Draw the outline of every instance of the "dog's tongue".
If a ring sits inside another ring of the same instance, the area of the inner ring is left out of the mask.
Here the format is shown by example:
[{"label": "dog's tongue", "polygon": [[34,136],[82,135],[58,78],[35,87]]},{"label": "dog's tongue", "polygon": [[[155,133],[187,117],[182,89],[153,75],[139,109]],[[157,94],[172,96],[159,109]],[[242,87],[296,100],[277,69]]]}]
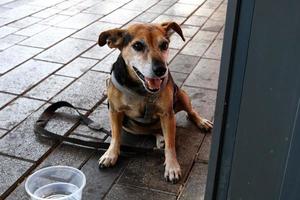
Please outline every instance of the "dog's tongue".
[{"label": "dog's tongue", "polygon": [[149,78],[145,77],[146,82],[149,88],[152,89],[159,89],[161,84],[162,80],[158,78],[154,79],[156,78]]}]

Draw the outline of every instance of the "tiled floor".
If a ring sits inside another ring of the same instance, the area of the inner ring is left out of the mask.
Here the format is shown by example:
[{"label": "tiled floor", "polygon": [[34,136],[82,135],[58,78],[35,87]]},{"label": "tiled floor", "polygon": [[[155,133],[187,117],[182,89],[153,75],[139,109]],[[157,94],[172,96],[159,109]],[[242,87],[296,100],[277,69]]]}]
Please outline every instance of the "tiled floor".
[{"label": "tiled floor", "polygon": [[[188,92],[196,109],[206,118],[213,120],[215,102],[226,11],[226,0],[99,0],[0,0],[0,195],[0,199],[21,200],[30,199],[25,195],[24,181],[27,176],[38,168],[51,165],[70,165],[80,169],[87,175],[87,183],[83,196],[84,200],[109,199],[202,199],[204,194],[211,135],[202,134],[196,127],[187,120],[184,113],[177,113],[177,152],[184,176],[178,184],[166,183],[163,178],[163,157],[155,155],[135,156],[122,156],[116,167],[100,171],[97,166],[97,161],[102,152],[65,145],[42,143],[36,139],[33,130],[33,124],[39,115],[50,103],[60,100],[70,101],[93,119],[99,121],[109,130],[109,125],[106,106],[102,104],[105,79],[109,76],[110,67],[118,55],[118,50],[114,51],[106,47],[99,48],[96,42],[101,31],[117,27],[123,27],[136,22],[154,22],[175,21],[180,23],[187,41],[183,43],[177,35],[172,35],[170,47],[170,69],[177,84]],[[62,116],[57,116],[46,127],[61,134],[70,134],[75,137],[86,135],[95,140],[106,137],[77,124],[75,120],[63,121]],[[152,144],[154,138],[125,136],[124,142],[130,144]],[[72,112],[66,108],[65,112]]]}]

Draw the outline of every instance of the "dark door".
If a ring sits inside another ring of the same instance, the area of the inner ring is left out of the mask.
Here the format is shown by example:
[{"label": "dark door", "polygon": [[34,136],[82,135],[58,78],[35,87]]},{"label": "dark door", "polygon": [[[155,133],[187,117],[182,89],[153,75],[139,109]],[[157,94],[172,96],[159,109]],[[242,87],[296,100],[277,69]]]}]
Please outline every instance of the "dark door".
[{"label": "dark door", "polygon": [[208,178],[206,196],[207,200],[213,199],[274,200],[300,200],[300,194],[300,79],[300,1],[296,0],[277,1],[269,0],[241,0],[233,1],[229,0],[219,85],[216,112],[216,116]]}]

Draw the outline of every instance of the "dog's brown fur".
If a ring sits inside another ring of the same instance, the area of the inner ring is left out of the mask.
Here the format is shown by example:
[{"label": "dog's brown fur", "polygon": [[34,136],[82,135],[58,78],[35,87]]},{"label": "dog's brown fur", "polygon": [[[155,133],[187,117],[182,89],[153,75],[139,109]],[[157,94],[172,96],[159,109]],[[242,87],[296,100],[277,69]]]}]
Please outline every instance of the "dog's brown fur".
[{"label": "dog's brown fur", "polygon": [[[168,51],[160,49],[161,42],[169,42],[169,37],[172,30],[178,33],[184,41],[182,32],[178,24],[174,22],[160,24],[137,24],[129,26],[128,29],[113,29],[101,33],[98,41],[100,46],[107,45],[112,48],[118,48],[125,62],[128,73],[131,79],[135,81],[140,82],[139,78],[131,66],[132,60],[140,65],[149,66],[153,59],[161,60],[166,63]],[[155,110],[152,117],[154,119],[159,119],[163,136],[165,141],[165,177],[168,181],[177,182],[181,175],[181,170],[176,157],[175,144],[176,126],[175,113],[183,110],[187,112],[189,118],[200,128],[210,132],[213,123],[201,117],[192,107],[191,102],[188,96],[180,87],[174,96],[174,83],[169,72],[169,79],[165,87],[161,89],[155,102]],[[108,86],[107,91],[109,106],[109,115],[111,123],[112,137],[109,148],[99,160],[100,166],[105,167],[114,166],[120,153],[121,133],[124,117],[133,118],[142,116],[144,111],[146,102],[141,98],[132,98],[116,88],[111,82]],[[133,133],[152,132],[156,134],[155,130],[158,126],[153,126],[156,128],[146,127],[135,127],[132,129],[124,129]],[[138,52],[133,49],[132,45],[141,40],[146,44],[147,49],[143,52]],[[175,99],[177,105],[173,108]]]}]

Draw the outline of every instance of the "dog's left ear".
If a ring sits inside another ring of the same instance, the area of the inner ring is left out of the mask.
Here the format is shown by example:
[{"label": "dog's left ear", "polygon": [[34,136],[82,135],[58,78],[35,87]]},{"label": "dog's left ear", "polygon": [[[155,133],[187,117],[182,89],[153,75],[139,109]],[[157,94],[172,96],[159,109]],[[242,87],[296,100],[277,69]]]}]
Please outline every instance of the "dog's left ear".
[{"label": "dog's left ear", "polygon": [[111,48],[116,48],[121,49],[123,46],[123,39],[125,35],[126,31],[126,30],[116,28],[114,29],[108,30],[103,32],[99,35],[98,42],[99,46],[103,46],[106,44]]},{"label": "dog's left ear", "polygon": [[185,38],[184,38],[182,30],[179,25],[175,22],[164,22],[166,23],[162,23],[161,25],[165,30],[167,34],[170,34],[172,29],[173,31],[177,32],[176,33],[180,35],[183,41],[185,41]]}]

